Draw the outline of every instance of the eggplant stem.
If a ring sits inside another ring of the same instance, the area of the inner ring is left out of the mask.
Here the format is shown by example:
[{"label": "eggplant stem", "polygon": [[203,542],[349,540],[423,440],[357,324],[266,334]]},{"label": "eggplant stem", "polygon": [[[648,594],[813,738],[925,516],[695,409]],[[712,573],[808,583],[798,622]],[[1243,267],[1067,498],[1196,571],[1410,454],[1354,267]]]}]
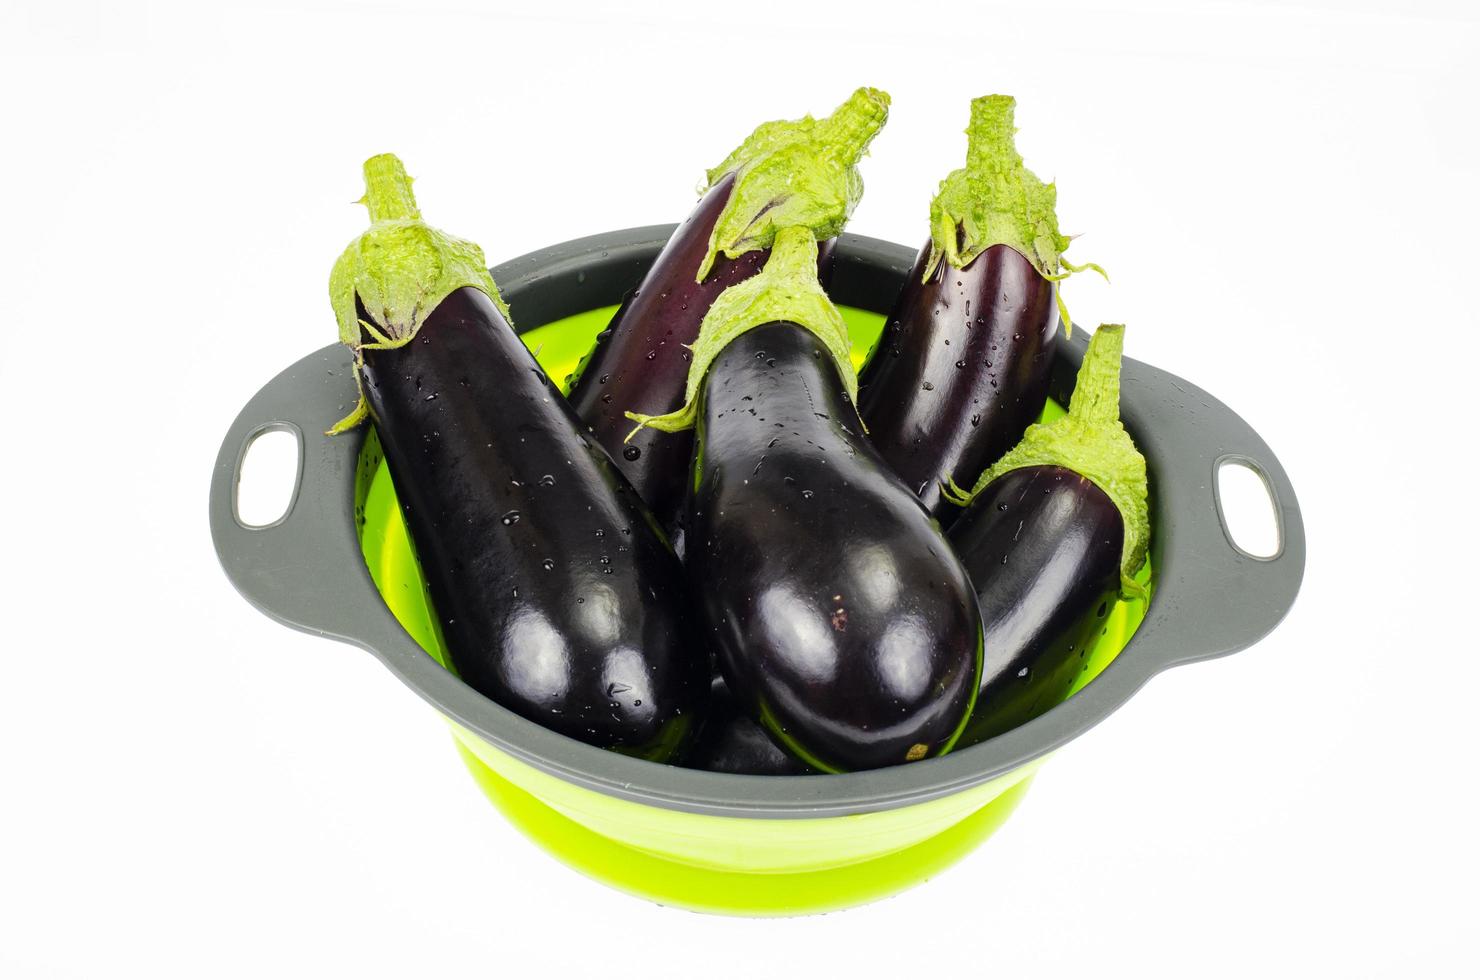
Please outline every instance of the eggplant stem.
[{"label": "eggplant stem", "polygon": [[394,341],[383,333],[371,323],[359,318],[358,322],[362,330],[369,334],[377,342],[373,345],[360,344],[360,348],[379,349],[394,349],[396,345]]},{"label": "eggplant stem", "polygon": [[1149,597],[1149,591],[1147,587],[1135,579],[1122,573],[1121,578],[1121,595],[1123,599],[1132,600],[1147,601]]},{"label": "eggplant stem", "polygon": [[656,416],[627,411],[623,412],[627,418],[638,423],[630,433],[623,440],[624,444],[630,441],[640,431],[645,428],[652,428],[663,432],[672,433],[686,430],[694,426],[697,404],[692,402],[667,415]]},{"label": "eggplant stem", "polygon": [[1064,332],[1066,339],[1072,335],[1072,322],[1067,305],[1062,295],[1062,291],[1055,288],[1055,300],[1059,316],[1064,326]]},{"label": "eggplant stem", "polygon": [[334,436],[352,430],[368,417],[368,404],[364,397],[363,386],[358,370],[354,370],[357,388],[357,397],[356,404],[349,414],[330,427],[324,434],[328,436]]},{"label": "eggplant stem", "polygon": [[1087,350],[1070,399],[1068,414],[1075,419],[1105,425],[1120,426],[1119,405],[1121,386],[1120,374],[1123,344],[1124,325],[1108,324],[1101,326],[1090,339],[1093,350]]},{"label": "eggplant stem", "polygon": [[401,161],[392,154],[380,154],[366,161],[363,168],[366,184],[366,192],[361,201],[368,209],[372,223],[396,220],[421,220],[421,215],[412,190],[413,179],[407,174]]},{"label": "eggplant stem", "polygon": [[972,492],[961,487],[955,482],[953,476],[948,476],[941,484],[943,491],[942,495],[944,499],[960,507],[966,507],[971,501],[973,496]]},{"label": "eggplant stem", "polygon": [[1104,269],[1096,263],[1088,262],[1075,266],[1060,255],[1059,264],[1065,271],[1043,276],[1047,281],[1056,282],[1064,281],[1074,274],[1090,270],[1097,272],[1109,283],[1110,279]]},{"label": "eggplant stem", "polygon": [[706,191],[733,174],[731,193],[711,232],[707,252],[696,269],[695,281],[703,283],[720,253],[732,260],[751,250],[769,248],[782,230],[794,227],[808,227],[819,241],[839,235],[863,191],[856,165],[887,118],[889,95],[877,89],[859,88],[828,117],[764,123],[707,175]]},{"label": "eggplant stem", "polygon": [[1061,256],[1060,261],[1061,266],[1068,271],[1069,274],[1082,272],[1087,270],[1091,270],[1099,274],[1109,284],[1110,278],[1105,270],[1099,264],[1092,262],[1087,262],[1077,265],[1071,263],[1066,259]]},{"label": "eggplant stem", "polygon": [[1022,159],[1015,147],[1015,99],[1010,96],[988,95],[971,100],[966,169],[976,179],[989,179],[993,174],[1022,167]]},{"label": "eggplant stem", "polygon": [[[1088,262],[1077,265],[1071,263],[1060,255],[1059,264],[1066,271],[1044,276],[1046,280],[1057,284],[1067,279],[1073,274],[1091,270],[1099,274],[1109,283],[1109,276],[1102,267],[1096,263]],[[1072,322],[1068,312],[1067,304],[1063,298],[1061,290],[1055,289],[1055,295],[1056,303],[1060,318],[1064,325],[1065,337],[1072,336]]]}]

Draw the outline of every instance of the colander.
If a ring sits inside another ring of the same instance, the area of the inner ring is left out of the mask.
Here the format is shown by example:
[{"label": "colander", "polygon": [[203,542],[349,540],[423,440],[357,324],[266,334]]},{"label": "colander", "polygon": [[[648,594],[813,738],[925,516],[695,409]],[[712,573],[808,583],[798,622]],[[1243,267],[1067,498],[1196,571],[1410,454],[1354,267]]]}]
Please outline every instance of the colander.
[{"label": "colander", "polygon": [[[365,648],[449,721],[457,748],[480,788],[515,826],[559,860],[604,883],[665,905],[729,914],[786,915],[835,910],[887,896],[923,881],[968,853],[1008,817],[1049,755],[1108,716],[1158,672],[1175,665],[1226,655],[1251,645],[1275,627],[1294,602],[1304,571],[1304,533],[1294,489],[1267,444],[1229,408],[1189,382],[1130,358],[1123,362],[1122,416],[1149,466],[1152,522],[1149,605],[1121,602],[1091,654],[1074,693],[1044,714],[989,741],[936,759],[862,773],[786,777],[721,774],[658,764],[598,749],[544,729],[487,699],[442,666],[424,589],[374,433],[369,427],[335,438],[321,434],[356,398],[350,352],[336,343],[300,359],[263,387],[240,412],[221,445],[211,485],[210,522],[218,555],[231,583],[258,609],[287,626]],[[513,259],[491,270],[528,341],[558,382],[655,258],[675,226],[657,225],[582,238]],[[860,236],[843,235],[830,288],[855,334],[856,356],[868,347],[912,263],[913,249]],[[258,434],[288,431],[299,441],[299,468],[290,506],[278,521],[258,528],[239,521],[235,499],[243,457]],[[1243,463],[1260,475],[1274,503],[1281,545],[1269,558],[1245,553],[1228,532],[1217,493],[1217,471],[1225,462]],[[1056,356],[1051,393],[1054,403],[1066,404],[1089,331],[1078,329]]]}]

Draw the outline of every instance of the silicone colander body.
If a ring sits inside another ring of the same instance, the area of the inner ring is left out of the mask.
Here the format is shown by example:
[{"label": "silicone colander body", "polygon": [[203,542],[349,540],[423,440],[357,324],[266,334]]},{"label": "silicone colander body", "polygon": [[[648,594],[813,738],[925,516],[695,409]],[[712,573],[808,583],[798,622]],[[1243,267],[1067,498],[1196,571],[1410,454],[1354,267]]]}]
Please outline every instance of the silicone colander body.
[{"label": "silicone colander body", "polygon": [[[907,807],[831,818],[760,820],[692,814],[630,802],[587,791],[518,761],[454,722],[452,730],[461,755],[480,788],[517,828],[557,858],[608,885],[666,904],[704,911],[747,914],[795,914],[834,910],[888,895],[921,882],[967,853],[1002,823],[1017,805],[1041,759],[958,794]],[[369,435],[361,449],[357,498],[365,560],[380,594],[403,627],[430,655],[447,664],[388,469],[380,457],[378,440]],[[523,339],[557,383],[567,376],[617,308],[606,306],[527,331]],[[1124,646],[1145,613],[1141,602],[1122,602],[1107,618],[1106,630],[1088,653],[1078,688],[1094,678]],[[882,328],[881,315],[850,308],[845,313],[853,335],[855,361],[861,363]],[[1061,407],[1050,402],[1045,418],[1061,414]]]},{"label": "silicone colander body", "polygon": [[[1148,460],[1153,490],[1153,601],[1116,609],[1071,698],[1033,721],[981,745],[936,760],[846,776],[752,777],[696,772],[606,753],[543,730],[477,694],[443,667],[415,560],[373,432],[330,439],[319,434],[355,394],[347,350],[330,346],[306,357],[273,380],[242,410],[223,443],[212,487],[211,522],[218,553],[230,580],[257,608],[288,625],[365,647],[448,719],[459,752],[484,793],[516,827],[555,857],[590,877],[661,904],[727,914],[782,915],[829,911],[877,899],[917,884],[964,856],[1007,818],[1048,754],[1110,713],[1161,668],[1241,650],[1272,629],[1292,603],[1303,571],[1303,530],[1293,490],[1271,451],[1234,413],[1193,385],[1128,359],[1122,413]],[[498,266],[494,271],[520,325],[540,324],[524,338],[559,382],[656,254],[672,226],[655,226],[568,242]],[[913,255],[900,246],[844,235],[833,283],[862,358],[888,306]],[[286,517],[267,528],[246,527],[235,517],[234,496],[241,458],[257,433],[284,428],[300,437],[301,473]],[[1252,462],[1269,485],[1280,517],[1283,547],[1273,560],[1256,559],[1237,550],[1222,529],[1210,474],[1228,457]],[[1083,346],[1082,337],[1065,345],[1054,368],[1053,397],[1065,401]]]}]

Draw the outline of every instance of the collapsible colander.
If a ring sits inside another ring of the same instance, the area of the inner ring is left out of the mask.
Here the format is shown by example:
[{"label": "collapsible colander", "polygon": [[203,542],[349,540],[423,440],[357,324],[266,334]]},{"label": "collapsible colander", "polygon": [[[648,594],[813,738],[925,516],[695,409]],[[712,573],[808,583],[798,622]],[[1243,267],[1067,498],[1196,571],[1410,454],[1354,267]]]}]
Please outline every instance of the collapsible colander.
[{"label": "collapsible colander", "polygon": [[[1001,825],[1049,754],[1103,719],[1166,667],[1228,654],[1260,640],[1283,618],[1298,592],[1304,565],[1304,529],[1292,486],[1268,446],[1237,415],[1198,387],[1130,358],[1123,365],[1122,418],[1147,460],[1151,490],[1151,603],[1120,603],[1088,658],[1075,694],[1039,717],[988,742],[935,759],[855,774],[780,777],[721,774],[657,764],[595,748],[537,726],[476,692],[441,665],[425,593],[373,430],[328,438],[322,431],[346,413],[356,396],[349,350],[335,343],[298,361],[266,385],[236,417],[220,450],[211,486],[210,519],[216,549],[230,581],[256,607],[285,625],[364,647],[449,720],[459,750],[482,790],[515,826],[559,859],[599,881],[664,904],[732,914],[799,914],[847,907],[904,890],[960,858]],[[625,293],[634,288],[674,229],[665,224],[584,238],[514,259],[492,270],[519,326],[557,382],[575,364]],[[867,349],[911,264],[914,252],[901,246],[847,234],[839,242],[831,293],[843,307],[859,349]],[[254,437],[277,429],[298,438],[300,467],[292,501],[282,519],[264,527],[245,526],[237,516],[235,498],[242,460]],[[1216,492],[1218,467],[1232,460],[1260,473],[1274,502],[1282,547],[1270,558],[1241,551],[1226,530]],[[1059,345],[1051,392],[1055,403],[1067,403],[1088,330]]]}]

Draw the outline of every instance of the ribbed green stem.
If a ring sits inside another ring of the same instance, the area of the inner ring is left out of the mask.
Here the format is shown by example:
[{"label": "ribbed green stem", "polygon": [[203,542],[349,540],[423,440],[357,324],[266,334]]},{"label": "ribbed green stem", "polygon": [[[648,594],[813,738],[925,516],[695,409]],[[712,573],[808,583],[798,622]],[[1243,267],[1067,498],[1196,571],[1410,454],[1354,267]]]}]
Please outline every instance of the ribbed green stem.
[{"label": "ribbed green stem", "polygon": [[1120,324],[1104,324],[1092,335],[1072,394],[1068,411],[1070,415],[1089,424],[1118,424],[1124,327]]},{"label": "ribbed green stem", "polygon": [[412,190],[412,179],[408,176],[402,163],[395,155],[386,153],[375,156],[365,161],[363,171],[367,190],[361,201],[368,209],[372,224],[383,221],[402,220],[419,220],[421,215]]},{"label": "ribbed green stem", "polygon": [[989,95],[972,99],[970,122],[966,132],[968,136],[967,171],[974,178],[981,180],[987,179],[989,175],[1010,172],[1022,166],[1023,161],[1015,146],[1015,98],[1002,95]]},{"label": "ribbed green stem", "polygon": [[734,174],[733,187],[711,234],[708,250],[696,270],[696,281],[704,281],[719,253],[733,259],[751,250],[769,248],[781,229],[804,226],[820,241],[839,234],[864,190],[856,165],[887,118],[889,95],[877,89],[860,88],[827,118],[765,122],[719,164],[707,172],[708,188]]},{"label": "ribbed green stem", "polygon": [[811,279],[815,280],[818,257],[818,246],[815,238],[803,229],[787,229],[778,235],[764,270],[778,281],[790,281]]},{"label": "ribbed green stem", "polygon": [[881,90],[869,87],[860,87],[828,116],[817,122],[815,140],[822,146],[834,145],[842,152],[857,157],[886,122],[890,101],[889,95]]}]

